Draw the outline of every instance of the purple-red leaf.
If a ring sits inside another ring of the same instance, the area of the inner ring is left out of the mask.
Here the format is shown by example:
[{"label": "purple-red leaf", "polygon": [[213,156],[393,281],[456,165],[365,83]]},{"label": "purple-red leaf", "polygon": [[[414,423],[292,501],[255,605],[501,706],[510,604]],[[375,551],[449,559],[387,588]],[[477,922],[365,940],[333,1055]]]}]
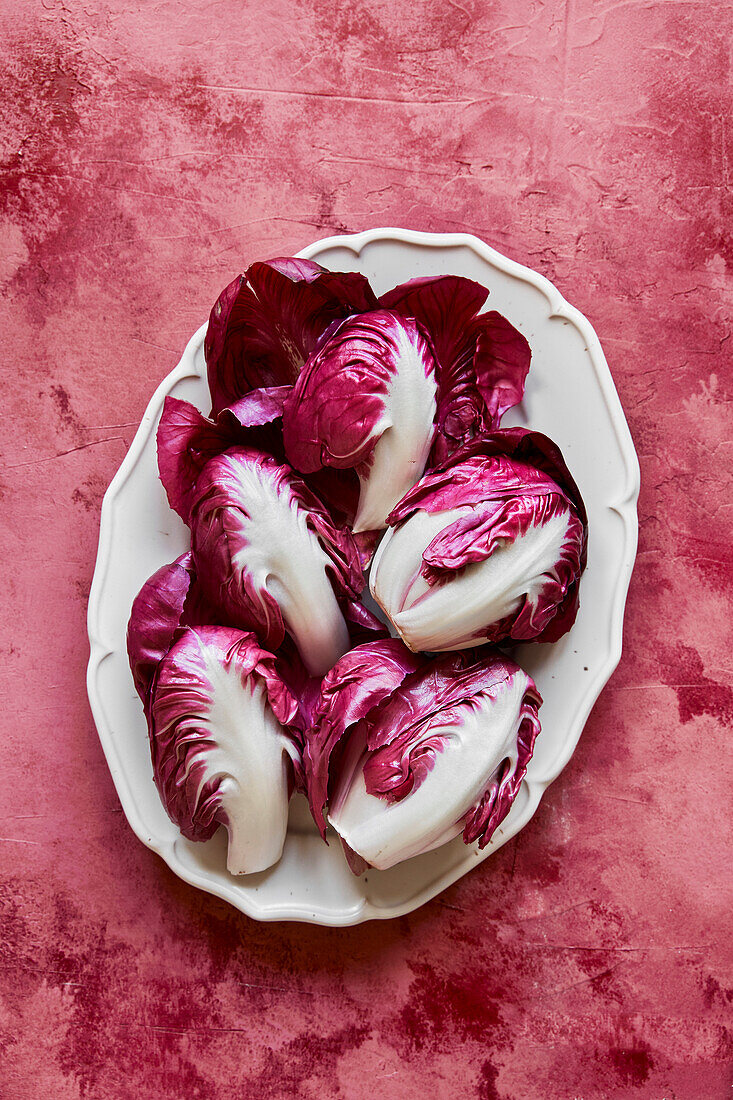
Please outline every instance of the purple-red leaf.
[{"label": "purple-red leaf", "polygon": [[216,622],[216,614],[206,601],[197,584],[192,557],[190,552],[157,570],[144,584],[133,603],[127,633],[128,655],[136,689],[147,710],[150,691],[158,664],[169,648],[179,627]]},{"label": "purple-red leaf", "polygon": [[291,390],[290,386],[285,385],[253,390],[234,402],[220,413],[219,419],[225,415],[235,420],[237,424],[244,428],[264,426],[282,417],[284,405],[286,399]]},{"label": "purple-red leaf", "polygon": [[207,462],[213,457],[242,440],[242,434],[236,422],[215,423],[207,419],[189,402],[166,396],[157,435],[158,465],[161,480],[171,506],[186,523],[190,524],[191,504],[196,492],[197,479]]},{"label": "purple-red leaf", "polygon": [[192,547],[201,583],[210,601],[236,625],[255,632],[270,651],[282,645],[286,629],[292,635],[311,674],[324,674],[348,647],[348,631],[337,601],[339,596],[357,596],[364,584],[356,546],[348,529],[337,527],[321,503],[293,471],[267,454],[241,446],[211,459],[198,477],[191,511]]},{"label": "purple-red leaf", "polygon": [[[430,850],[463,833],[464,840],[484,847],[508,812],[521,786],[539,729],[537,711],[541,701],[533,682],[515,663],[494,650],[449,655],[424,663],[369,706],[359,708],[358,721],[345,731],[343,751],[331,755],[329,818],[346,848],[367,865],[386,869],[403,860]],[[352,859],[350,864],[357,874],[364,866]],[[353,695],[355,686],[348,684],[343,691]],[[338,684],[331,689],[338,701]]]},{"label": "purple-red leaf", "polygon": [[227,828],[229,839],[227,866],[233,874],[265,870],[280,858],[287,828],[287,806],[296,771],[301,767],[297,735],[289,729],[297,715],[296,703],[277,670],[274,656],[260,647],[253,635],[226,627],[202,626],[178,631],[158,667],[151,695],[149,728],[155,782],[169,815],[189,840],[208,840],[221,824]]},{"label": "purple-red leaf", "polygon": [[504,317],[496,311],[490,311],[478,317],[473,326],[476,337],[476,347],[473,364],[477,387],[484,401],[488,419],[487,427],[498,428],[503,414],[521,401],[531,360],[531,350],[525,337]]},{"label": "purple-red leaf", "polygon": [[417,320],[429,337],[438,365],[438,384],[437,433],[430,464],[442,463],[460,446],[482,432],[497,428],[504,413],[521,400],[531,355],[527,340],[497,311],[479,314],[489,293],[487,289],[465,278],[448,275],[417,279],[395,288],[380,298],[381,305]]},{"label": "purple-red leaf", "polygon": [[282,258],[254,264],[226,288],[212,310],[205,340],[205,349],[213,415],[235,402],[253,388],[293,385],[303,364],[330,323],[354,313],[376,308],[376,300],[366,279],[361,274],[330,272],[312,261],[293,258]]},{"label": "purple-red leaf", "polygon": [[371,569],[371,592],[410,649],[430,651],[453,650],[506,639],[552,641],[571,627],[577,611],[579,581],[586,562],[587,520],[582,498],[556,446],[546,436],[523,429],[504,429],[478,437],[453,454],[447,462],[427,474],[403,499],[388,519],[391,529],[381,542]]},{"label": "purple-red leaf", "polygon": [[381,701],[391,695],[409,674],[420,667],[422,659],[412,654],[396,639],[386,638],[360,645],[347,652],[324,678],[319,702],[313,717],[313,724],[307,736],[304,758],[307,791],[314,819],[325,839],[324,808],[328,798],[329,771],[332,754],[344,736]]},{"label": "purple-red leaf", "polygon": [[362,484],[354,530],[358,532],[381,528],[388,512],[421,475],[432,444],[436,406],[435,364],[430,348],[415,321],[381,309],[354,317],[335,327],[307,362],[285,403],[283,426],[286,453],[294,465],[306,474],[325,466],[343,469],[354,468]]}]

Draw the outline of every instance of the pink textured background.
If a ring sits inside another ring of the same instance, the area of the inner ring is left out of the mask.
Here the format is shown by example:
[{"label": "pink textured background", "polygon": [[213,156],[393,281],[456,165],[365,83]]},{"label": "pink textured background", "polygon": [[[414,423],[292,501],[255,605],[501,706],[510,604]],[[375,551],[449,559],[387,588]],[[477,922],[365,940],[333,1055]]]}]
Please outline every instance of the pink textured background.
[{"label": "pink textured background", "polygon": [[[731,949],[731,607],[726,588],[731,554],[730,285],[730,4],[688,0],[444,0],[211,0],[77,3],[1,0],[3,198],[0,261],[4,386],[1,455],[3,629],[0,692],[5,718],[0,759],[0,1097],[4,1100],[163,1100],[296,1097],[520,1100],[613,1097],[717,1098],[731,1095],[733,960]],[[435,230],[468,230],[549,276],[593,322],[604,345],[642,462],[641,545],[628,608],[624,660],[591,717],[577,752],[527,829],[488,863],[410,918],[343,931],[256,924],[177,880],[130,832],[118,803],[87,707],[85,610],[96,547],[100,501],[158,380],[171,369],[222,285],[252,259],[290,252],[330,232],[392,224]]]}]

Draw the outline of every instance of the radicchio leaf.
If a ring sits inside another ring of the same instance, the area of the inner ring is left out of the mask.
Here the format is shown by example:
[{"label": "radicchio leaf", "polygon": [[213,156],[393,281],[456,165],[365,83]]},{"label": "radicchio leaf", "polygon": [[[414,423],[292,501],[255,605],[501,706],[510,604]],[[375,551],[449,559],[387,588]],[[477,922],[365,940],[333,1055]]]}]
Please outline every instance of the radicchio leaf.
[{"label": "radicchio leaf", "polygon": [[381,296],[380,305],[415,319],[429,336],[438,366],[438,384],[437,435],[429,464],[445,461],[454,450],[478,434],[498,427],[503,413],[521,401],[532,354],[527,340],[497,311],[478,314],[489,293],[485,287],[459,276],[447,275],[416,279],[397,287]]},{"label": "radicchio leaf", "polygon": [[253,388],[293,385],[303,364],[330,323],[350,314],[376,308],[376,298],[362,274],[331,272],[312,261],[294,258],[279,258],[255,264],[226,287],[212,309],[204,345],[212,403],[212,415],[235,402]]},{"label": "radicchio leaf", "polygon": [[[280,462],[285,462],[281,421],[284,401],[292,387],[284,386],[253,390],[220,412],[215,421],[203,416],[190,402],[166,396],[157,435],[159,472],[171,507],[190,525],[191,500],[196,496],[196,481],[204,465],[213,457],[238,444],[247,445],[269,454]],[[354,470],[324,468],[303,477],[306,484],[326,506],[338,527],[353,524],[359,500],[359,480]],[[355,539],[362,567],[367,568],[378,539],[378,531],[358,534]]]},{"label": "radicchio leaf", "polygon": [[325,839],[324,808],[328,798],[329,777],[332,754],[347,733],[380,702],[391,695],[407,676],[421,667],[422,659],[411,653],[397,639],[387,638],[358,645],[345,654],[323,679],[320,700],[314,712],[312,726],[307,735],[304,759],[308,797],[315,822]]},{"label": "radicchio leaf", "polygon": [[133,603],[127,633],[127,649],[135,687],[147,711],[150,692],[157,667],[170,646],[178,628],[187,625],[196,625],[214,621],[215,613],[207,604],[196,584],[196,575],[191,555],[189,551],[170,564],[162,566],[144,584]]},{"label": "radicchio leaf", "polygon": [[298,713],[295,701],[278,674],[273,655],[261,649],[253,635],[229,628],[204,626],[179,630],[157,669],[150,705],[150,738],[155,781],[168,814],[189,840],[208,840],[222,824],[229,834],[227,867],[234,874],[262,871],[280,859],[287,826],[288,804],[295,774],[301,767],[299,747],[289,728]]},{"label": "radicchio leaf", "polygon": [[546,436],[520,428],[499,430],[468,443],[438,469],[431,471],[408,493],[389,517],[391,528],[377,550],[371,573],[371,592],[410,649],[429,651],[454,650],[501,639],[550,641],[571,628],[577,612],[579,580],[586,562],[587,520],[583,501],[557,447]]},{"label": "radicchio leaf", "polygon": [[496,311],[489,311],[476,318],[473,327],[476,337],[476,348],[473,361],[476,384],[485,404],[484,420],[487,428],[497,428],[505,412],[518,404],[522,399],[531,359],[531,352],[526,338],[502,315]]},{"label": "radicchio leaf", "polygon": [[354,598],[343,597],[338,601],[348,627],[352,648],[361,644],[389,638],[389,633],[384,623],[378,618],[362,603]]},{"label": "radicchio leaf", "polygon": [[210,459],[198,477],[191,512],[193,553],[202,585],[210,601],[240,627],[255,631],[270,651],[282,645],[286,628],[296,641],[306,667],[313,676],[325,673],[349,646],[348,630],[338,603],[339,596],[357,596],[364,584],[356,547],[348,530],[336,526],[321,503],[293,471],[267,454],[241,446]]},{"label": "radicchio leaf", "polygon": [[332,783],[329,819],[342,839],[350,865],[358,874],[364,865],[386,869],[403,860],[433,849],[462,833],[464,841],[485,846],[510,809],[524,777],[539,728],[537,713],[541,700],[531,679],[513,662],[499,653],[484,650],[479,659],[475,653],[452,654],[426,664],[371,708],[352,731]]},{"label": "radicchio leaf", "polygon": [[189,402],[166,396],[157,435],[158,466],[161,480],[171,506],[186,523],[190,524],[191,505],[196,493],[196,483],[199,475],[206,464],[212,457],[241,441],[241,435],[235,422],[215,423],[205,417]]},{"label": "radicchio leaf", "polygon": [[[294,724],[303,735],[312,726],[314,713],[321,699],[321,677],[310,675],[293,641],[288,636],[278,651],[277,658],[279,672],[298,704],[298,715]],[[351,648],[389,637],[388,631],[382,622],[357,600],[343,595],[337,602],[346,623]]]},{"label": "radicchio leaf", "polygon": [[251,391],[221,411],[219,415],[219,421],[223,418],[242,428],[260,427],[274,422],[282,417],[284,405],[286,399],[291,390],[291,386],[276,386],[267,388],[261,388]]},{"label": "radicchio leaf", "polygon": [[381,309],[351,318],[338,325],[308,360],[285,403],[283,422],[285,448],[290,461],[306,474],[327,466],[343,469],[354,468],[359,476],[361,491],[354,527],[356,533],[382,528],[387,514],[422,474],[433,439],[436,404],[435,366],[430,347],[415,322]]}]

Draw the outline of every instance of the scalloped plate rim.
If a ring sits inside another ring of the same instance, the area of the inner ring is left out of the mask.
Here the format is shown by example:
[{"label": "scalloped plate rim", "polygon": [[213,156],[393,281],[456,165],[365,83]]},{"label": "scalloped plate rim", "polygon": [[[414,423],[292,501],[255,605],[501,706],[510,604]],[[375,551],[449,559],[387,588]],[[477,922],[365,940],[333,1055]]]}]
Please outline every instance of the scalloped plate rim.
[{"label": "scalloped plate rim", "polygon": [[[91,651],[87,671],[87,693],[101,745],[127,821],[137,837],[164,860],[178,877],[195,887],[222,898],[253,919],[264,921],[290,920],[336,927],[350,926],[372,919],[391,919],[408,913],[428,902],[498,848],[491,844],[481,853],[475,852],[473,865],[459,864],[431,883],[419,895],[392,907],[378,907],[365,899],[341,912],[287,903],[266,908],[252,904],[246,895],[184,865],[174,851],[175,840],[152,837],[143,823],[103,709],[97,679],[102,662],[115,650],[105,642],[99,607],[108,573],[114,523],[114,501],[133,471],[156,423],[165,397],[176,383],[188,377],[201,377],[194,360],[207,328],[207,321],[189,338],[179,364],[161,381],[149,401],[131,445],[104,496],[100,516],[100,538],[86,616]],[[563,770],[574,752],[590,711],[620,661],[625,603],[635,558],[638,535],[636,504],[640,487],[639,463],[619,398],[599,340],[589,320],[566,300],[545,276],[509,258],[469,233],[433,233],[390,227],[327,237],[308,245],[296,255],[310,259],[332,248],[347,248],[357,257],[371,242],[388,240],[433,248],[467,247],[497,269],[538,289],[548,301],[551,317],[560,316],[575,326],[584,338],[625,466],[626,482],[620,501],[607,505],[619,514],[624,524],[624,559],[618,577],[610,624],[611,628],[607,656],[577,706],[565,749],[553,762],[552,775],[525,781],[529,796],[520,819],[502,840],[502,845],[530,822],[545,790]]]}]

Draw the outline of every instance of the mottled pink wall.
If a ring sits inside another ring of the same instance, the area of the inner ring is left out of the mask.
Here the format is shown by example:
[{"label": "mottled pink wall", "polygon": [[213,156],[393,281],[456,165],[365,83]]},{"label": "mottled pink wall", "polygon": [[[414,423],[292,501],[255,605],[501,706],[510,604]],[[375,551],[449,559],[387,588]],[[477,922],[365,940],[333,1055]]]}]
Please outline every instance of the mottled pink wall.
[{"label": "mottled pink wall", "polygon": [[[731,1096],[733,957],[731,949],[731,601],[731,383],[730,4],[687,0],[446,0],[251,0],[65,3],[61,0],[0,0],[2,103],[1,327],[3,347],[2,524],[3,629],[0,692],[5,720],[0,758],[0,1097],[4,1100],[226,1100],[245,1097],[532,1100],[639,1096],[683,1100]],[[492,860],[410,918],[341,931],[258,925],[179,882],[131,833],[120,810],[85,700],[85,606],[95,555],[100,502],[156,383],[173,366],[222,285],[252,259],[288,252],[331,232],[392,224],[435,230],[468,230],[548,275],[591,319],[604,344],[642,461],[641,548],[630,594],[624,660],[591,717],[577,752],[528,828]]]}]

